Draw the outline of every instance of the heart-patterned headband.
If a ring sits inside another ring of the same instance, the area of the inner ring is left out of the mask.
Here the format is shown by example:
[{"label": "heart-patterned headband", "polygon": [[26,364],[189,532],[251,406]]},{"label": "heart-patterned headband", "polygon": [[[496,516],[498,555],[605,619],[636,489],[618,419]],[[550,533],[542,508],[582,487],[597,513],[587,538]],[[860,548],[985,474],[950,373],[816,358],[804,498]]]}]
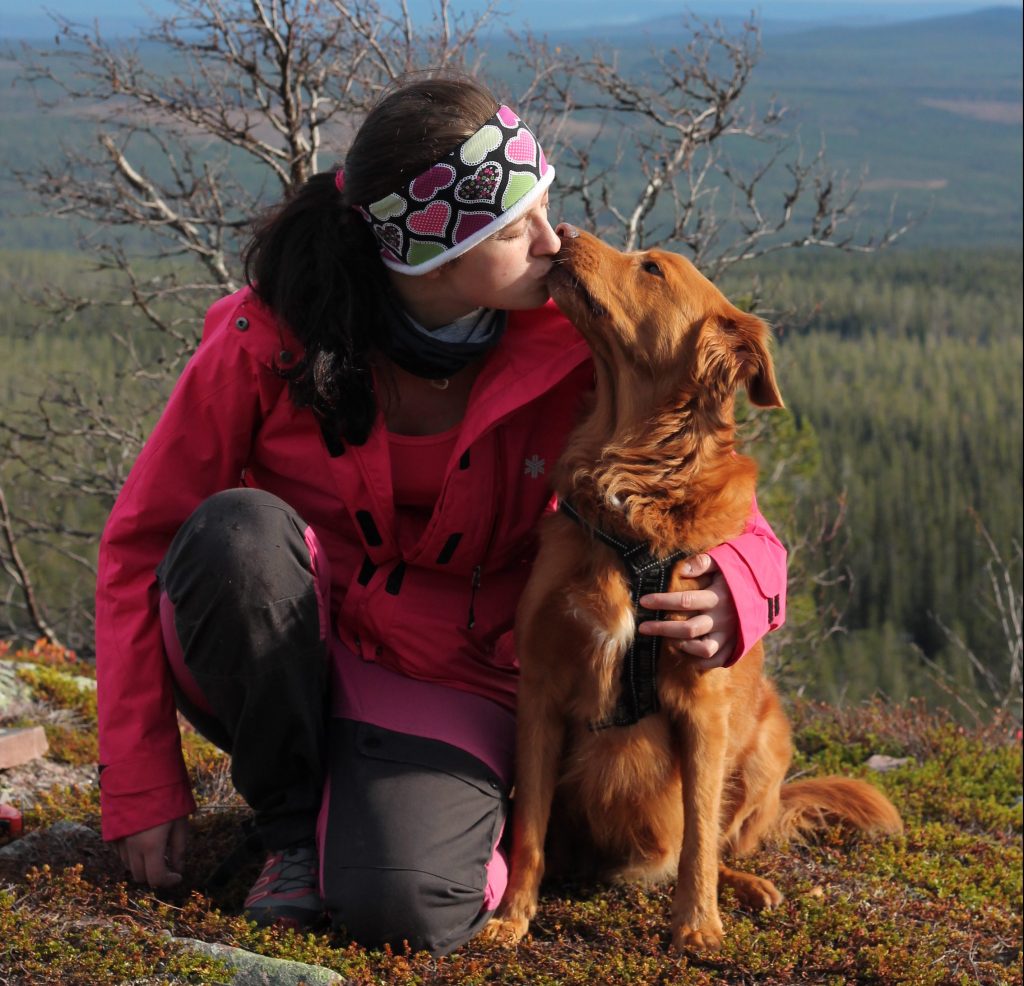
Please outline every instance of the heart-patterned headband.
[{"label": "heart-patterned headband", "polygon": [[512,110],[503,104],[495,115],[459,147],[400,190],[357,209],[369,223],[380,245],[382,261],[392,270],[413,275],[424,274],[457,257],[528,211],[554,179],[554,169],[547,161],[533,133]]}]

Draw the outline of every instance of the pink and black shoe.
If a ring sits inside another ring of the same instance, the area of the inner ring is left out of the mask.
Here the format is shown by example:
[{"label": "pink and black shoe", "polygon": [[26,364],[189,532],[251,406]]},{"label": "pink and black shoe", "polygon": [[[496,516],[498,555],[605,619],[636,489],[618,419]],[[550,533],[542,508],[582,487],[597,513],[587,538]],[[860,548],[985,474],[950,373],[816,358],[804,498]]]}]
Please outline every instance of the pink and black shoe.
[{"label": "pink and black shoe", "polygon": [[316,850],[311,844],[278,851],[269,854],[260,875],[253,885],[245,901],[243,916],[261,926],[277,925],[299,929],[311,928],[324,920],[324,905],[320,894],[318,874],[319,864]]}]

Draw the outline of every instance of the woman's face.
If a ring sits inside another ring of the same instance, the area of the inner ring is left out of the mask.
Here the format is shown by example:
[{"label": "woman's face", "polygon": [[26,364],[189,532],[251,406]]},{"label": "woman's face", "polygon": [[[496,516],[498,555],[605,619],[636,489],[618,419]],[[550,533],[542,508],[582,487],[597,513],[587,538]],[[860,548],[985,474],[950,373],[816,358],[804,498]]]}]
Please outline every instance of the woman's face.
[{"label": "woman's face", "polygon": [[542,306],[549,297],[546,281],[554,255],[559,251],[560,242],[548,219],[548,196],[546,192],[536,205],[521,217],[454,260],[421,277],[403,278],[397,286],[409,313],[427,328],[446,324],[475,309],[482,307],[506,310],[523,310]]}]

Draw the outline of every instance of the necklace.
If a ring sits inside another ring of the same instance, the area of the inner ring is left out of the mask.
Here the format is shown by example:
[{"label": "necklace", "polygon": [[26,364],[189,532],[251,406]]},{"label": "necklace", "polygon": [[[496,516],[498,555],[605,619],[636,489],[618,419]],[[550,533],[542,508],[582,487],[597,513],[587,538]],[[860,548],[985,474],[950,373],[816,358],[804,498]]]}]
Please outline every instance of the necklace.
[{"label": "necklace", "polygon": [[450,382],[450,378],[444,377],[446,378],[434,379],[430,379],[429,382],[432,387],[439,390],[446,390],[449,386]]}]

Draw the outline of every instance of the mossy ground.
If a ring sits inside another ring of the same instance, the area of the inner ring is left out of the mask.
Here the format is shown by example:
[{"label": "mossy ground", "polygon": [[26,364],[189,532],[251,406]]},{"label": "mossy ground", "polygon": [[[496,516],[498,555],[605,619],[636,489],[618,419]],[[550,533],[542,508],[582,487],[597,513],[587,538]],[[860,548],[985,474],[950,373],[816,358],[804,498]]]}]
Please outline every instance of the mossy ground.
[{"label": "mossy ground", "polygon": [[[476,941],[448,958],[365,950],[338,937],[254,929],[236,915],[251,873],[243,873],[211,900],[200,889],[236,837],[244,809],[231,791],[224,757],[193,733],[185,733],[186,754],[200,801],[183,887],[165,896],[125,882],[112,852],[94,853],[78,863],[55,854],[27,872],[0,866],[0,983],[213,983],[227,980],[222,965],[179,949],[169,936],[200,938],[335,969],[357,984],[567,984],[855,984],[1022,984],[1022,767],[1020,734],[1001,723],[970,731],[918,704],[897,708],[878,702],[845,710],[803,703],[791,709],[797,746],[794,773],[869,776],[895,801],[907,824],[904,837],[870,843],[831,829],[814,843],[762,851],[739,864],[772,879],[787,897],[778,910],[757,914],[742,912],[727,894],[722,901],[727,938],[720,953],[673,956],[667,952],[668,891],[570,884],[547,887],[529,940],[512,950]],[[61,675],[88,671],[38,647],[34,652],[10,652],[1,655],[51,667],[25,669],[24,678],[43,702],[71,711],[49,729],[53,756],[81,763],[94,758],[94,700],[89,691]],[[61,789],[48,792],[26,815],[26,831],[68,818],[99,828],[96,790]],[[886,774],[869,774],[863,763],[875,752],[911,760]]]}]

